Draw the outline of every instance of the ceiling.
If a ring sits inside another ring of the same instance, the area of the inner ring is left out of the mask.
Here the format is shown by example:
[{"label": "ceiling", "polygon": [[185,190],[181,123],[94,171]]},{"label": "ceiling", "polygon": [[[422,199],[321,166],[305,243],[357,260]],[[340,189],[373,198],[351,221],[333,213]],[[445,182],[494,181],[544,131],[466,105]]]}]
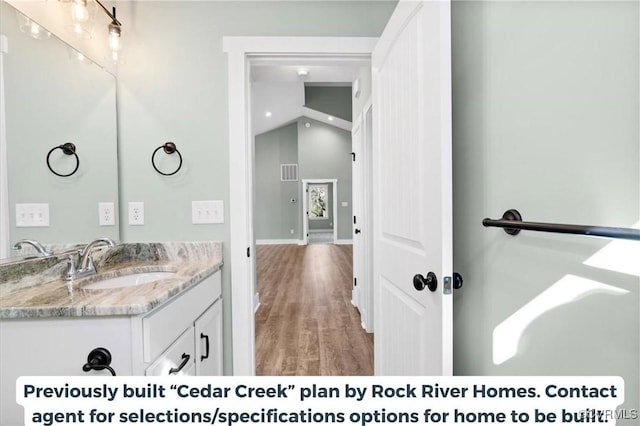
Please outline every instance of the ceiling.
[{"label": "ceiling", "polygon": [[[370,67],[370,61],[368,57],[330,58],[270,57],[268,58],[253,58],[251,62],[251,77],[252,85],[251,96],[253,133],[257,135],[274,129],[290,123],[301,117],[307,117],[350,131],[351,123],[347,121],[334,118],[330,120],[328,115],[321,112],[312,110],[304,106],[304,85],[336,86],[350,85],[355,81],[362,69]],[[307,72],[307,76],[299,76],[298,71],[304,68]]]}]

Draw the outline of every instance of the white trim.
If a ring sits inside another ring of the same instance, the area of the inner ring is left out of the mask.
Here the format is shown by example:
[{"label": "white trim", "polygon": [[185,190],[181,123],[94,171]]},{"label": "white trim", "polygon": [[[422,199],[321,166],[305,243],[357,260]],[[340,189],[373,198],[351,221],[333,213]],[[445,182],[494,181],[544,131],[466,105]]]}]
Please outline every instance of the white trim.
[{"label": "white trim", "polygon": [[318,184],[332,184],[333,195],[332,199],[333,207],[333,241],[335,244],[338,240],[338,210],[337,206],[338,202],[338,179],[302,179],[303,208],[302,213],[303,232],[302,237],[303,244],[308,244],[309,222],[309,218],[307,214],[309,201],[308,202],[309,195],[307,191],[309,185]]},{"label": "white trim", "polygon": [[351,239],[338,239],[334,241],[334,244],[339,245],[351,245],[353,244],[353,240]]},{"label": "white trim", "polygon": [[248,58],[262,55],[267,56],[305,55],[318,56],[351,56],[370,57],[376,44],[377,38],[339,37],[223,37],[223,49],[227,54],[228,71],[229,143],[230,197],[230,272],[232,279],[232,331],[233,375],[255,375],[255,332],[252,312],[253,286],[255,278],[252,271],[254,260],[246,257],[246,248],[253,245],[252,211],[253,207],[252,194],[252,181],[253,177],[251,145],[253,141],[250,129],[251,118],[249,104],[249,75]]},{"label": "white trim", "polygon": [[[323,233],[332,232],[335,230],[332,228],[329,228],[325,229],[309,229],[308,232],[311,233]],[[317,220],[319,219],[314,219]]]},{"label": "white trim", "polygon": [[255,314],[260,306],[260,302],[259,293],[257,292],[255,292],[253,300],[254,311],[254,315]]},{"label": "white trim", "polygon": [[4,57],[8,50],[8,38],[4,35],[0,35],[0,259],[11,256],[10,241],[10,231],[8,181],[8,173],[7,166],[8,162],[6,132],[6,122],[4,74]]},{"label": "white trim", "polygon": [[370,96],[364,105],[362,117],[363,133],[363,165],[364,185],[365,189],[364,194],[364,206],[361,225],[369,231],[363,231],[364,247],[364,252],[363,257],[364,263],[363,267],[365,275],[362,278],[364,291],[363,292],[364,303],[366,306],[364,318],[362,319],[365,330],[370,333],[374,333],[374,317],[375,313],[374,306],[373,270],[374,258],[373,244],[374,228],[373,214],[372,214],[374,202],[373,181],[373,123],[369,126],[371,120],[367,119],[369,112],[372,112],[372,100]]},{"label": "white trim", "polygon": [[296,239],[257,239],[255,243],[257,244],[255,245],[283,245],[300,244],[300,240]]}]

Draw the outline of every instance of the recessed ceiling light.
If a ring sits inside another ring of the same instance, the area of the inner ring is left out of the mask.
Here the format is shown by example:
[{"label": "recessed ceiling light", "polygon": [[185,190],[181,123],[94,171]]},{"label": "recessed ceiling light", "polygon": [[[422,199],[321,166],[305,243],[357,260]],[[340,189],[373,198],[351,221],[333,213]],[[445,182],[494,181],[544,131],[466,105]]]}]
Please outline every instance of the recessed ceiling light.
[{"label": "recessed ceiling light", "polygon": [[267,117],[271,117],[272,113],[270,111],[266,111],[268,112],[265,112],[265,116]]},{"label": "recessed ceiling light", "polygon": [[308,122],[306,122],[305,125],[306,128],[308,128],[312,125]]},{"label": "recessed ceiling light", "polygon": [[302,77],[307,76],[308,76],[309,72],[309,70],[305,68],[299,68],[297,72],[298,76]]},{"label": "recessed ceiling light", "polygon": [[328,120],[331,121],[335,120],[334,119],[334,117],[330,116],[328,116]]}]

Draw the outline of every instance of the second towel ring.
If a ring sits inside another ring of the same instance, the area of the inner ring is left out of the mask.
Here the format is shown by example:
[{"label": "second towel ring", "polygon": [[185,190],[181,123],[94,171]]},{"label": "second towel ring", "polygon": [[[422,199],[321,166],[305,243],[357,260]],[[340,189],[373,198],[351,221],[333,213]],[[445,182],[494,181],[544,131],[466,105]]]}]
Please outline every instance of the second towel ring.
[{"label": "second towel ring", "polygon": [[[160,174],[166,176],[170,176],[175,174],[181,169],[182,165],[182,157],[174,142],[167,142],[157,148],[156,148],[152,154],[151,160],[153,168]],[[169,173],[164,173],[158,169],[155,163],[155,154],[162,148],[166,154],[170,155],[177,152],[179,159],[179,164],[177,168],[173,172]]]},{"label": "second towel ring", "polygon": [[[70,142],[65,143],[65,144],[52,148],[48,153],[46,157],[46,162],[48,167],[51,172],[58,176],[63,177],[67,177],[71,176],[76,173],[79,167],[79,158],[76,152],[76,148],[74,144]],[[74,155],[76,160],[76,165],[73,171],[67,174],[62,174],[55,171],[52,167],[50,163],[50,157],[53,152],[58,149],[61,149],[65,155]]]}]

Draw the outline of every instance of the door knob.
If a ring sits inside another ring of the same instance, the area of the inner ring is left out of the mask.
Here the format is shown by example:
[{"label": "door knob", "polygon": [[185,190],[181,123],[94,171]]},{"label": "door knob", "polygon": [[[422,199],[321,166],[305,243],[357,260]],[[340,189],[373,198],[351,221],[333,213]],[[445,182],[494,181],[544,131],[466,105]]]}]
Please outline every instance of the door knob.
[{"label": "door knob", "polygon": [[413,284],[415,289],[419,291],[425,290],[423,288],[427,288],[432,292],[436,291],[437,287],[437,278],[434,272],[428,272],[426,279],[422,274],[416,274],[413,279]]},{"label": "door knob", "polygon": [[453,275],[453,288],[457,290],[458,289],[462,288],[464,280],[463,279],[462,275],[457,272],[454,272]]},{"label": "door knob", "polygon": [[355,234],[357,234],[361,233],[361,230],[359,229],[355,229]]}]

